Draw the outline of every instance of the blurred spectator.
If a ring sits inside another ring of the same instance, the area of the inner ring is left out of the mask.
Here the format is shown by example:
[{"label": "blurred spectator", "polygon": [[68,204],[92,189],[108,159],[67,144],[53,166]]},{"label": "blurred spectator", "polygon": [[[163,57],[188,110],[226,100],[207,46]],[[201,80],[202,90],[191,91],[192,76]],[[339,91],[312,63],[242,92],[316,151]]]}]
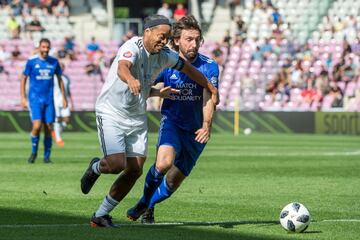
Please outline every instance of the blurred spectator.
[{"label": "blurred spectator", "polygon": [[345,64],[345,60],[343,57],[340,62],[336,64],[335,65],[333,68],[333,80],[337,82],[342,80],[344,72]]},{"label": "blurred spectator", "polygon": [[12,59],[13,61],[17,61],[26,60],[21,56],[22,54],[18,46],[16,45],[14,49],[11,52]]},{"label": "blurred spectator", "polygon": [[169,20],[172,19],[173,14],[171,9],[169,8],[169,4],[164,2],[162,5],[163,6],[159,8],[157,12],[158,15],[162,15],[168,18]]},{"label": "blurred spectator", "polygon": [[263,7],[263,3],[262,0],[253,0],[253,6],[254,10],[257,9],[263,9],[264,5]]},{"label": "blurred spectator", "polygon": [[328,31],[329,32],[333,32],[335,31],[334,28],[333,24],[332,24],[329,16],[325,16],[324,20],[323,21],[323,26],[322,30],[326,32]]},{"label": "blurred spectator", "polygon": [[269,8],[274,8],[274,6],[271,0],[265,0],[267,1],[263,4],[267,5],[265,6]]},{"label": "blurred spectator", "polygon": [[4,67],[2,62],[0,59],[0,74],[4,73],[8,75],[9,74],[6,70],[5,72],[5,67]]},{"label": "blurred spectator", "polygon": [[242,37],[240,38],[245,38],[246,36],[247,29],[245,21],[243,20],[241,15],[238,15],[235,19],[236,27],[237,27],[236,31],[236,35]]},{"label": "blurred spectator", "polygon": [[22,17],[25,18],[30,18],[32,14],[32,10],[28,2],[24,2],[23,4],[22,11]]},{"label": "blurred spectator", "polygon": [[234,20],[235,16],[235,12],[236,6],[240,4],[240,0],[230,0],[229,4],[230,16],[231,20]]},{"label": "blurred spectator", "polygon": [[119,44],[119,47],[128,40],[135,36],[134,32],[133,30],[129,30],[125,35],[124,34]]},{"label": "blurred spectator", "polygon": [[87,51],[87,55],[90,60],[92,59],[94,55],[100,48],[99,44],[96,41],[95,37],[92,37],[91,40],[91,42],[87,44],[87,48],[86,46]]},{"label": "blurred spectator", "polygon": [[257,61],[261,61],[262,63],[263,59],[263,56],[261,50],[260,52],[260,47],[258,46],[256,46],[256,49],[253,53],[251,57],[252,60]]},{"label": "blurred spectator", "polygon": [[117,55],[117,53],[115,52],[113,53],[112,54],[107,64],[108,67],[109,65],[109,68],[115,59]]},{"label": "blurred spectator", "polygon": [[292,87],[297,87],[302,88],[304,85],[302,62],[302,60],[297,60],[294,67],[292,68],[290,72],[291,72],[290,83]]},{"label": "blurred spectator", "polygon": [[260,51],[263,57],[266,59],[269,57],[273,50],[273,47],[271,43],[270,44],[270,39],[268,38],[266,38],[264,43],[261,45],[260,46]]},{"label": "blurred spectator", "polygon": [[65,1],[64,0],[60,0],[56,6],[52,7],[52,12],[55,16],[60,17],[69,17],[69,9]]},{"label": "blurred spectator", "polygon": [[68,51],[72,51],[73,53],[75,45],[74,40],[74,38],[72,37],[65,37],[64,39],[64,43],[63,45],[65,50]]},{"label": "blurred spectator", "polygon": [[30,36],[32,32],[41,32],[45,30],[42,26],[42,25],[37,16],[35,15],[34,14],[32,21],[26,26],[26,30],[30,33]]},{"label": "blurred spectator", "polygon": [[187,15],[187,10],[182,3],[178,3],[176,8],[174,12],[174,17],[175,21],[177,21],[183,17],[183,16]]},{"label": "blurred spectator", "polygon": [[336,16],[335,19],[334,24],[333,24],[335,32],[338,32],[343,30],[345,25],[341,18]]},{"label": "blurred spectator", "polygon": [[88,75],[99,75],[100,77],[101,82],[104,82],[103,74],[102,73],[102,69],[105,68],[106,64],[106,63],[103,50],[98,49],[98,50],[94,52],[93,59],[93,60],[90,64],[86,65],[86,66],[85,70]]},{"label": "blurred spectator", "polygon": [[67,54],[66,48],[65,50],[64,46],[63,44],[57,52],[57,58],[61,59],[65,59],[68,55]]},{"label": "blurred spectator", "polygon": [[52,0],[40,0],[40,5],[42,9],[44,14],[47,15],[52,12]]},{"label": "blurred spectator", "polygon": [[220,44],[217,44],[215,48],[212,50],[211,55],[214,60],[218,63],[219,67],[223,65],[223,53],[221,49]]},{"label": "blurred spectator", "polygon": [[5,61],[9,59],[10,58],[10,54],[6,51],[5,51],[4,47],[0,45],[0,61],[4,62]]},{"label": "blurred spectator", "polygon": [[232,38],[230,34],[230,30],[226,30],[225,35],[223,38],[221,45],[225,47],[226,47],[227,51],[227,54],[231,53],[230,52],[231,44],[231,40]]},{"label": "blurred spectator", "polygon": [[272,33],[271,38],[275,39],[277,44],[280,45],[281,42],[283,38],[283,32],[281,30],[279,25],[275,25],[277,26],[272,30]]},{"label": "blurred spectator", "polygon": [[325,67],[328,71],[330,68],[333,64],[333,59],[332,55],[329,54],[326,60],[325,61]]},{"label": "blurred spectator", "polygon": [[14,15],[10,15],[6,23],[6,25],[12,39],[16,39],[19,38],[20,34],[20,25],[17,21]]},{"label": "blurred spectator", "polygon": [[273,7],[273,11],[271,15],[271,19],[272,23],[273,23],[279,26],[282,22],[282,18],[280,12],[279,14],[279,9],[275,7]]},{"label": "blurred spectator", "polygon": [[22,12],[22,2],[19,0],[12,0],[10,4],[11,11],[14,16],[21,16]]},{"label": "blurred spectator", "polygon": [[346,39],[343,40],[343,44],[342,48],[343,50],[342,57],[345,57],[345,55],[351,53],[352,51],[351,45],[349,43]]},{"label": "blurred spectator", "polygon": [[2,8],[6,8],[4,7],[8,5],[8,0],[0,0],[0,9]]},{"label": "blurred spectator", "polygon": [[334,98],[334,100],[332,104],[332,107],[336,108],[344,106],[343,105],[343,93],[340,88],[339,88],[335,82],[331,82],[330,87],[329,95],[333,96]]}]

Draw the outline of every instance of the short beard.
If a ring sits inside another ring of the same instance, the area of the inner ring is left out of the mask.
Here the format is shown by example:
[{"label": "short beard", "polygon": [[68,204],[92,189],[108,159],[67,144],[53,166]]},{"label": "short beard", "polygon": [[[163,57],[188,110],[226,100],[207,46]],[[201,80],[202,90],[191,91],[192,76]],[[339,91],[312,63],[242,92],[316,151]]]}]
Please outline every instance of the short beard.
[{"label": "short beard", "polygon": [[186,58],[188,61],[192,62],[196,57],[198,53],[199,52],[191,52],[189,53],[183,53],[183,54]]}]

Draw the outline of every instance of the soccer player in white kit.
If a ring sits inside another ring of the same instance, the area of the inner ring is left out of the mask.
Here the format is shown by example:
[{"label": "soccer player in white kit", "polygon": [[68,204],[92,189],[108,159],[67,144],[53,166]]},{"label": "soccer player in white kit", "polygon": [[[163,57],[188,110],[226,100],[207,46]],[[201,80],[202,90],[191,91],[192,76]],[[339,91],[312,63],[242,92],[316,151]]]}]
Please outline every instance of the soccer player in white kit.
[{"label": "soccer player in white kit", "polygon": [[211,97],[214,103],[218,104],[218,91],[206,78],[203,74],[183,59],[175,52],[166,47],[170,36],[171,24],[165,16],[153,15],[146,18],[144,24],[144,37],[134,37],[126,42],[121,46],[111,67],[105,83],[96,103],[96,116],[99,140],[104,157],[101,159],[93,157],[81,180],[81,189],[84,194],[88,193],[101,173],[108,174],[117,174],[121,173],[111,187],[109,192],[98,209],[93,215],[90,222],[92,227],[115,227],[109,214],[127,194],[141,175],[144,162],[147,155],[147,130],[146,99],[151,96],[159,96],[165,98],[173,98],[178,91],[169,87],[161,89],[154,89],[153,83],[160,72],[165,68],[173,68],[184,73],[211,93]]},{"label": "soccer player in white kit", "polygon": [[[63,74],[62,77],[63,83],[64,85],[65,95],[67,99],[70,104],[65,108],[63,106],[62,101],[62,97],[60,89],[58,85],[58,81],[56,75],[54,78],[54,96],[55,114],[55,118],[54,129],[53,134],[52,134],[55,139],[56,143],[60,146],[64,146],[64,142],[61,136],[61,133],[64,128],[70,123],[71,109],[74,106],[73,101],[71,94],[70,87],[70,80],[67,76]],[[59,63],[63,72],[65,67],[63,63]]]}]

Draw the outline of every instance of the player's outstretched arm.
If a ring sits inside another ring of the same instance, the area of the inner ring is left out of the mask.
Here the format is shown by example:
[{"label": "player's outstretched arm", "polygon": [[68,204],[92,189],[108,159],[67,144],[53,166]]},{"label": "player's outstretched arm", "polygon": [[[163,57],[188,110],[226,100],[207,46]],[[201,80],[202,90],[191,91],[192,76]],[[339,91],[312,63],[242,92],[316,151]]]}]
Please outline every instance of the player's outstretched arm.
[{"label": "player's outstretched arm", "polygon": [[28,77],[26,75],[22,74],[21,77],[20,91],[21,95],[21,106],[25,109],[27,108],[28,104],[27,105],[26,92],[26,85],[27,79]]},{"label": "player's outstretched arm", "polygon": [[61,74],[58,74],[56,75],[58,80],[58,85],[60,89],[61,95],[62,93],[63,104],[63,108],[67,108],[68,104],[67,99],[65,93],[65,89],[62,78]]},{"label": "player's outstretched arm", "polygon": [[151,87],[150,93],[149,97],[152,97],[157,96],[163,98],[172,99],[170,100],[175,100],[175,97],[171,94],[179,94],[180,92],[181,91],[176,89],[169,87],[171,86],[164,87],[164,83],[159,83],[154,86]]},{"label": "player's outstretched arm", "polygon": [[209,92],[204,89],[203,94],[203,123],[202,128],[198,129],[195,133],[196,135],[195,140],[201,143],[205,143],[210,139],[211,129],[211,125],[214,112],[215,108],[215,105],[213,101]]},{"label": "player's outstretched arm", "polygon": [[219,98],[218,91],[205,76],[189,63],[190,62],[184,61],[184,65],[181,71],[187,75],[194,81],[208,90],[211,94],[211,98],[215,105],[216,103],[216,106],[219,102]]},{"label": "player's outstretched arm", "polygon": [[130,90],[132,94],[137,95],[139,95],[141,89],[141,85],[139,80],[135,78],[134,77],[131,73],[130,69],[132,65],[133,64],[129,61],[124,60],[120,60],[118,64],[118,75],[121,80],[128,84]]}]

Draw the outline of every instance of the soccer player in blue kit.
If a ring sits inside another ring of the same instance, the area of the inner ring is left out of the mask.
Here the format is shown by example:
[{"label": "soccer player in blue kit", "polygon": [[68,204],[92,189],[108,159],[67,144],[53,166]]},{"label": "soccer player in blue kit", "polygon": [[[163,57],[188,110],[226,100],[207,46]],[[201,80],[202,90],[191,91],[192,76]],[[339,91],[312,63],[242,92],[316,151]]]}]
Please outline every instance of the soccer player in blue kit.
[{"label": "soccer player in blue kit", "polygon": [[[49,56],[51,44],[48,39],[41,39],[39,43],[39,53],[28,59],[25,69],[21,77],[21,104],[23,108],[29,108],[32,122],[31,138],[32,146],[32,151],[27,163],[34,163],[36,160],[41,129],[43,125],[45,134],[44,141],[44,163],[51,163],[50,158],[52,143],[52,138],[51,134],[52,130],[52,124],[55,120],[55,113],[53,93],[54,79],[55,74],[57,77],[63,99],[63,105],[67,107],[67,101],[65,95],[64,87],[61,76],[62,72],[59,63],[57,59]],[[28,78],[30,78],[28,100],[26,96],[26,83]]]},{"label": "soccer player in blue kit", "polygon": [[[170,197],[190,173],[210,137],[212,117],[215,107],[215,103],[211,100],[211,96],[199,85],[193,81],[184,74],[174,69],[165,69],[157,78],[156,83],[171,87],[180,90],[180,94],[175,95],[175,100],[164,99],[163,104],[161,109],[162,117],[159,133],[157,148],[157,155],[155,163],[148,172],[145,180],[143,196],[135,206],[127,211],[127,217],[131,220],[135,221],[142,215],[141,223],[154,223],[154,205]],[[185,16],[174,24],[172,36],[170,43],[175,50],[178,51],[180,56],[188,60],[196,68],[206,76],[217,89],[218,83],[219,69],[217,63],[213,60],[197,52],[203,40],[202,32],[196,20],[193,16]]]}]

